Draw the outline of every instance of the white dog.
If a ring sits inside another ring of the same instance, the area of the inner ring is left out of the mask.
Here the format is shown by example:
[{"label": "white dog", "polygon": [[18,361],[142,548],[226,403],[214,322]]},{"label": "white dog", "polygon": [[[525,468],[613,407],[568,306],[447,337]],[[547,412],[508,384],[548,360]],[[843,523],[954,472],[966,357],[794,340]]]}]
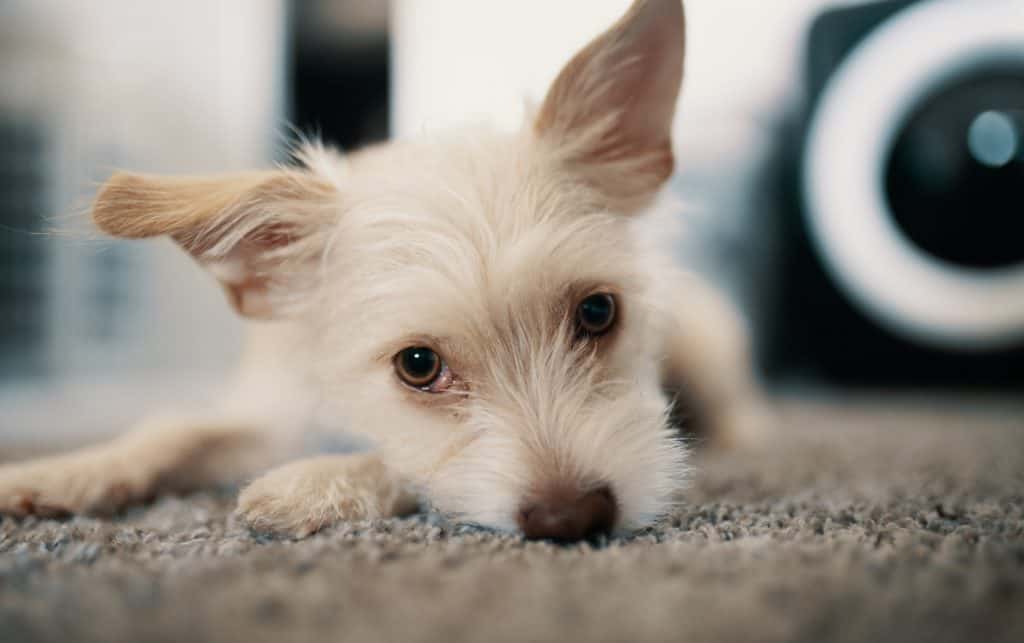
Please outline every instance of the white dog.
[{"label": "white dog", "polygon": [[[650,208],[674,169],[670,130],[684,67],[684,17],[680,0],[636,0],[624,17],[569,61],[528,123],[515,135],[473,130],[436,140],[385,144],[342,157],[315,144],[299,149],[299,167],[195,178],[115,174],[97,196],[92,216],[102,230],[125,239],[168,235],[219,279],[236,311],[251,320],[247,351],[230,396],[206,417],[153,419],[118,440],[81,451],[0,468],[0,512],[14,515],[107,512],[158,494],[264,474],[243,488],[237,514],[254,528],[299,537],[340,521],[392,516],[414,509],[419,498],[456,519],[564,542],[642,527],[667,510],[687,475],[687,450],[670,420],[679,393],[711,443],[732,443],[746,435],[756,397],[748,371],[745,335],[735,316],[705,284],[675,268],[653,240],[667,235]],[[371,452],[295,459],[307,428],[325,425],[370,439]]]}]

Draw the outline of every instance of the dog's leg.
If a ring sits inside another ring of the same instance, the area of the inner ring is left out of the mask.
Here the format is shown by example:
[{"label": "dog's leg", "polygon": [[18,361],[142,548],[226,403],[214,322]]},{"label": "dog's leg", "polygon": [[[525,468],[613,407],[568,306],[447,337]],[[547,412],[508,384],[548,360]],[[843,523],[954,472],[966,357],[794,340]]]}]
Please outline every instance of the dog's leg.
[{"label": "dog's leg", "polygon": [[416,498],[393,471],[389,469],[379,457],[372,453],[321,456],[289,463],[271,471],[253,482],[243,490],[239,498],[236,515],[253,530],[291,537],[302,538],[337,522],[398,516],[413,512],[417,505]]},{"label": "dog's leg", "polygon": [[679,419],[684,429],[694,433],[700,442],[719,447],[734,447],[754,444],[763,438],[770,425],[767,409],[753,374],[748,332],[739,315],[723,297],[697,277],[681,274],[676,276],[662,372],[663,386],[668,394],[677,400]]},{"label": "dog's leg", "polygon": [[147,421],[134,430],[109,442],[64,454],[0,466],[0,514],[56,516],[81,513],[106,514],[150,498],[161,492],[179,492],[202,486],[240,480],[261,464],[266,466],[273,450],[265,434],[250,425],[220,420],[202,421],[165,418]]}]

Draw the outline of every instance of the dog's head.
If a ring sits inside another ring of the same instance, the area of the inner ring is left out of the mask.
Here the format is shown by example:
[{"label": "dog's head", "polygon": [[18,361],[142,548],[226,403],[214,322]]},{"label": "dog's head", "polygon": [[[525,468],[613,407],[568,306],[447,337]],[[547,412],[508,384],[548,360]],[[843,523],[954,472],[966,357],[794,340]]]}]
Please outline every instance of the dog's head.
[{"label": "dog's head", "polygon": [[656,258],[638,233],[642,215],[673,170],[670,130],[683,68],[684,21],[680,0],[637,0],[625,16],[568,63],[523,131],[512,136],[471,130],[442,140],[392,143],[341,157],[312,145],[301,151],[302,168],[195,179],[115,174],[99,195],[93,216],[104,230],[123,237],[171,236],[219,278],[238,312],[254,318],[293,317],[315,343],[313,366],[353,427],[377,440],[391,465],[423,487],[436,507],[472,522],[565,540],[644,525],[664,510],[685,469],[683,451],[667,423],[668,407],[659,376],[664,318]]}]

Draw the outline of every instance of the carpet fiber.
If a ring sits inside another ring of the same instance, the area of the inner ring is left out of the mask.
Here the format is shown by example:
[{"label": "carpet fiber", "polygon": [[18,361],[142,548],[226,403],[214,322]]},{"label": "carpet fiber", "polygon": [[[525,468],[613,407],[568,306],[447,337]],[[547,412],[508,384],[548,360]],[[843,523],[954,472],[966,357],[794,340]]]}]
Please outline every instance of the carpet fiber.
[{"label": "carpet fiber", "polygon": [[164,499],[111,521],[93,519],[4,521],[0,525],[0,641],[466,641],[912,641],[1024,641],[1024,407],[967,400],[928,402],[909,403],[783,403],[780,436],[753,453],[705,454],[698,459],[698,475],[682,506],[661,525],[627,540],[565,548],[448,525],[431,516],[343,526],[297,543],[254,536],[230,521],[231,496],[210,494]]}]

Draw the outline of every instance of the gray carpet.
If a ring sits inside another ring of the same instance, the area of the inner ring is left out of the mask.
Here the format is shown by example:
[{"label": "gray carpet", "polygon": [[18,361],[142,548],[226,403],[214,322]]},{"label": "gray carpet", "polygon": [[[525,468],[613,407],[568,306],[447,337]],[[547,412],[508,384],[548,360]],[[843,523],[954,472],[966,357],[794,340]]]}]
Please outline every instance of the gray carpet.
[{"label": "gray carpet", "polygon": [[961,399],[910,403],[785,403],[782,411],[784,430],[771,444],[752,453],[705,455],[699,461],[699,474],[682,507],[662,525],[628,540],[563,548],[449,526],[429,517],[342,526],[302,542],[282,542],[251,535],[230,521],[231,496],[212,494],[166,499],[112,521],[90,519],[5,521],[0,524],[0,641],[560,641],[1024,641],[1024,405]]}]

